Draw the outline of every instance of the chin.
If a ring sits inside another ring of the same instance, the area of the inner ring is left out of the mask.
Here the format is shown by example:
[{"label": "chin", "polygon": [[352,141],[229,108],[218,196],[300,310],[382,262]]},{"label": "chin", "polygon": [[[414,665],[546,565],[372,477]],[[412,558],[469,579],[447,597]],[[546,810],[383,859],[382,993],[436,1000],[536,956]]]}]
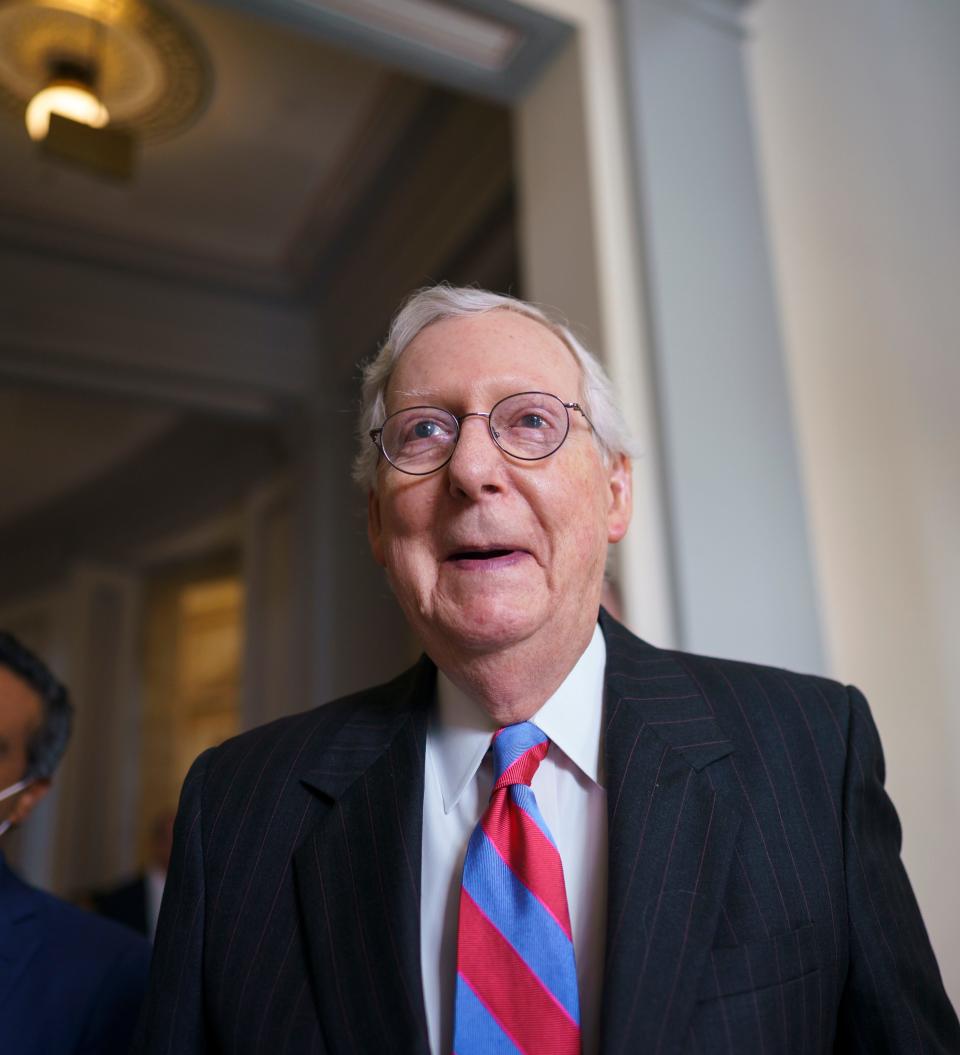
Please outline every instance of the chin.
[{"label": "chin", "polygon": [[447,641],[469,651],[482,652],[503,648],[529,638],[545,623],[544,613],[537,611],[536,606],[498,599],[494,600],[479,600],[438,614],[442,617],[433,625],[434,632],[438,630]]}]

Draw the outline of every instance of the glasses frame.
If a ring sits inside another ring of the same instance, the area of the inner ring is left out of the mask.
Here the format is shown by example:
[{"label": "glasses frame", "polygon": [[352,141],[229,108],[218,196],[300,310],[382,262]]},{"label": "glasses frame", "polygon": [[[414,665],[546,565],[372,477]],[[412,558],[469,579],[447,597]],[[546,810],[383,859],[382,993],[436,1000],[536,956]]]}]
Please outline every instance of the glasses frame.
[{"label": "glasses frame", "polygon": [[[489,433],[496,446],[508,457],[531,462],[543,460],[556,454],[563,445],[570,432],[570,410],[576,410],[581,414],[592,430],[595,428],[579,402],[565,402],[553,393],[534,390],[529,390],[510,394],[497,401],[488,412],[468,412],[459,416],[445,408],[431,405],[417,405],[402,408],[386,417],[382,425],[369,431],[370,439],[377,447],[382,457],[394,468],[408,475],[417,476],[430,475],[442,469],[451,461],[460,439],[462,422],[468,418],[476,416],[486,419]],[[555,448],[547,454],[530,457],[515,454],[502,446],[498,435],[492,425],[492,416],[498,407],[508,400],[524,395],[535,396],[548,396],[561,404],[566,411],[566,426],[563,437]],[[414,472],[397,465],[389,456],[385,450],[382,441],[382,434],[388,422],[399,414],[418,409],[440,411],[450,416],[456,422],[456,436],[446,459],[435,467],[424,472]]]}]

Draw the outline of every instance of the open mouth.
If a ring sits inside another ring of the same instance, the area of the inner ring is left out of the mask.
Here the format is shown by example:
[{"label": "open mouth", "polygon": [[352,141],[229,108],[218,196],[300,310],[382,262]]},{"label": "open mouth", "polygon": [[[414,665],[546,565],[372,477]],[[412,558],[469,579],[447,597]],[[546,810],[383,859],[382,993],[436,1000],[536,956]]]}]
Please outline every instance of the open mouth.
[{"label": "open mouth", "polygon": [[472,546],[468,544],[462,548],[452,550],[446,558],[446,563],[451,567],[467,571],[507,569],[520,564],[532,556],[529,550],[505,545],[486,545]]},{"label": "open mouth", "polygon": [[497,549],[477,550],[465,550],[452,553],[448,559],[454,561],[479,560],[489,560],[507,556],[521,552],[513,549],[495,548]]}]

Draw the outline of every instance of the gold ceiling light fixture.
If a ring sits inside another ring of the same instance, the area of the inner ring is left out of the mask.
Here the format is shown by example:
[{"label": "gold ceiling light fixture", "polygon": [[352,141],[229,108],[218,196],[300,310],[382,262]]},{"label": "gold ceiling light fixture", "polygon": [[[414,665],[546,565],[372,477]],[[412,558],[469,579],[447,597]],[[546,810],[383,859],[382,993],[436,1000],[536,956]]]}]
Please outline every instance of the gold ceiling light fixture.
[{"label": "gold ceiling light fixture", "polygon": [[121,178],[130,177],[139,146],[169,139],[187,130],[203,112],[212,91],[212,73],[205,49],[188,25],[171,10],[152,0],[0,0],[0,107],[27,126],[28,134],[47,153],[69,160],[99,173]]},{"label": "gold ceiling light fixture", "polygon": [[74,59],[55,59],[50,62],[50,77],[48,83],[37,92],[26,106],[25,121],[28,134],[33,141],[38,142],[45,140],[49,133],[51,115],[56,114],[92,128],[103,128],[109,121],[109,113],[96,93],[96,73],[92,64],[80,62]]}]

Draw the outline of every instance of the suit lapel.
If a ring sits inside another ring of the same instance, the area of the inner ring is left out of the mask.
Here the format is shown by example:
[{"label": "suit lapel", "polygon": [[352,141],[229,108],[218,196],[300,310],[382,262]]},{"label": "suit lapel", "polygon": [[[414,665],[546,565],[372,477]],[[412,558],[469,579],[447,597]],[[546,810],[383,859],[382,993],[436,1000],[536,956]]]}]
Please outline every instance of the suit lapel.
[{"label": "suit lapel", "polygon": [[373,707],[360,710],[328,741],[324,755],[303,781],[327,800],[327,808],[316,828],[294,855],[298,899],[307,941],[313,989],[326,1043],[331,1052],[377,1051],[427,1052],[427,1039],[420,964],[420,883],[424,755],[428,710],[434,689],[435,669],[424,659],[394,690],[382,709]]},{"label": "suit lapel", "polygon": [[626,1052],[670,1053],[682,1050],[699,980],[715,932],[740,818],[728,800],[712,786],[707,767],[734,749],[714,718],[708,704],[678,661],[670,654],[645,645],[601,613],[607,648],[605,749],[609,847],[608,914],[601,1048],[604,1055]]}]

